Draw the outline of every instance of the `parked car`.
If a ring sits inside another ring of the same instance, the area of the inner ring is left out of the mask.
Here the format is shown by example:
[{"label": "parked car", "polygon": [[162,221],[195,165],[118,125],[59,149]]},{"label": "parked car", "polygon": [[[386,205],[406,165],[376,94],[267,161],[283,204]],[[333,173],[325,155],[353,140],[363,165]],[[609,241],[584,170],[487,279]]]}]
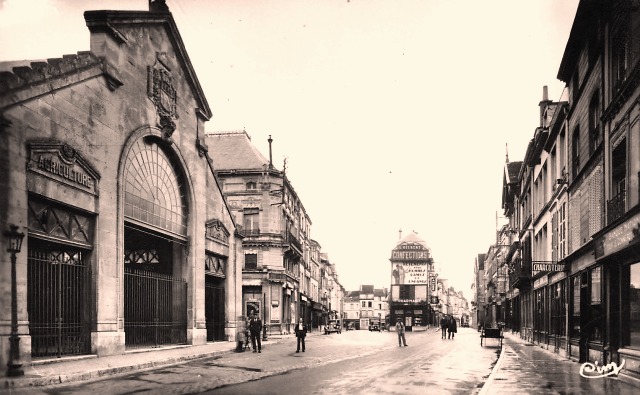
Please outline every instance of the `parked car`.
[{"label": "parked car", "polygon": [[334,332],[340,334],[341,334],[341,325],[339,320],[330,320],[326,326],[325,325],[324,334],[326,335]]},{"label": "parked car", "polygon": [[380,327],[379,324],[375,323],[377,324],[373,324],[369,325],[369,331],[380,331]]}]

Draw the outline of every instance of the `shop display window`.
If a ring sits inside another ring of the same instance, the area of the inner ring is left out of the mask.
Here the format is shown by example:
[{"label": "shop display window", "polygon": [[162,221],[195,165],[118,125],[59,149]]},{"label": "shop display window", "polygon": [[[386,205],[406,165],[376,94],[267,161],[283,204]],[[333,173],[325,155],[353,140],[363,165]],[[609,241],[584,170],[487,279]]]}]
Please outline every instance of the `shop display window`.
[{"label": "shop display window", "polygon": [[581,280],[580,276],[575,276],[571,278],[571,294],[572,298],[571,305],[571,323],[570,334],[572,338],[578,338],[580,335],[580,316],[581,312],[580,305],[581,284]]},{"label": "shop display window", "polygon": [[627,265],[622,268],[622,292],[623,314],[622,318],[623,326],[623,346],[628,346],[632,348],[640,349],[640,262],[631,265]]}]

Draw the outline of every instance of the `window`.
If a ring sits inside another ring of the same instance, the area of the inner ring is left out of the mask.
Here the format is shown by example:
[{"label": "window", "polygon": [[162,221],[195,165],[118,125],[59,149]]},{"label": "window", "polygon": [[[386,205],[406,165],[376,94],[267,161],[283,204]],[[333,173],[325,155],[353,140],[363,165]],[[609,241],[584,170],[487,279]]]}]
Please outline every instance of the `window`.
[{"label": "window", "polygon": [[599,93],[600,92],[596,91],[593,96],[590,103],[589,110],[589,144],[590,154],[594,154],[593,153],[601,143],[602,139],[600,131],[600,116],[601,118],[600,105]]},{"label": "window", "polygon": [[259,209],[255,208],[248,208],[243,210],[244,217],[243,226],[246,234],[255,234],[259,233]]},{"label": "window", "polygon": [[257,269],[257,254],[253,253],[254,254],[245,254],[245,269],[248,270]]},{"label": "window", "polygon": [[622,323],[623,327],[622,334],[622,345],[636,349],[640,349],[640,262],[622,267],[621,285],[622,289]]},{"label": "window", "polygon": [[362,306],[360,307],[365,308],[366,306],[366,302],[364,301],[362,301]]},{"label": "window", "polygon": [[571,318],[571,323],[570,336],[574,338],[578,338],[580,334],[580,313],[581,315],[580,306],[581,283],[580,274],[571,278],[572,300],[571,309],[572,307]]},{"label": "window", "polygon": [[563,202],[560,206],[559,212],[558,227],[558,261],[566,257],[566,232],[567,226],[566,207],[567,203]]},{"label": "window", "polygon": [[589,287],[590,299],[588,323],[584,329],[587,333],[588,339],[592,341],[601,341],[605,318],[602,300],[602,294],[601,267],[597,267],[589,271]]},{"label": "window", "polygon": [[608,223],[613,222],[624,214],[626,210],[626,168],[627,164],[626,145],[626,140],[623,139],[614,149],[612,155],[611,194],[612,198],[607,203],[607,219]]},{"label": "window", "polygon": [[251,181],[246,183],[246,189],[249,190],[256,190],[257,188],[257,183],[255,181]]},{"label": "window", "polygon": [[578,100],[579,94],[579,85],[580,83],[578,69],[576,68],[572,77],[571,89],[572,99],[572,106],[575,106]]},{"label": "window", "polygon": [[580,151],[579,145],[580,141],[580,133],[579,126],[576,126],[572,136],[572,145],[571,149],[572,155],[572,174],[574,181],[580,169],[580,159],[579,155]]},{"label": "window", "polygon": [[566,327],[565,322],[565,316],[566,312],[565,305],[565,281],[563,280],[550,286],[550,291],[549,296],[551,300],[551,325],[550,332],[558,336],[564,336]]}]

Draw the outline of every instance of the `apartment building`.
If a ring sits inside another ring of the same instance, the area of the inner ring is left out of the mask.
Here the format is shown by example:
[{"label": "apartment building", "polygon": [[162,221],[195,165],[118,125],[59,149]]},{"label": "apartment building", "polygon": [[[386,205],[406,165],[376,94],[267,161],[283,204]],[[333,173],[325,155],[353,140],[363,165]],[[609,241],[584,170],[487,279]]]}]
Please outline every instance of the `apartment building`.
[{"label": "apartment building", "polygon": [[[260,315],[268,333],[291,333],[294,323],[302,317],[313,329],[321,327],[332,317],[340,317],[342,297],[335,267],[329,261],[326,253],[321,253],[321,244],[311,238],[311,219],[286,174],[286,166],[279,170],[256,148],[246,130],[205,134],[205,141],[212,155],[212,166],[219,181],[222,192],[238,226],[238,232],[242,237],[242,248],[244,259],[242,274],[242,313],[247,316],[256,313]],[[270,159],[272,139],[268,139]]]},{"label": "apartment building", "polygon": [[[558,78],[567,84],[565,92],[559,102],[549,101],[545,88],[540,106],[540,122],[528,146],[516,178],[503,181],[503,207],[509,223],[503,234],[510,254],[506,256],[509,284],[506,301],[512,308],[506,324],[523,338],[578,361],[625,364],[619,376],[624,380],[640,384],[640,265],[640,27],[640,8],[634,2],[625,0],[613,2],[580,1],[558,73]],[[509,243],[509,232],[516,237]]]}]

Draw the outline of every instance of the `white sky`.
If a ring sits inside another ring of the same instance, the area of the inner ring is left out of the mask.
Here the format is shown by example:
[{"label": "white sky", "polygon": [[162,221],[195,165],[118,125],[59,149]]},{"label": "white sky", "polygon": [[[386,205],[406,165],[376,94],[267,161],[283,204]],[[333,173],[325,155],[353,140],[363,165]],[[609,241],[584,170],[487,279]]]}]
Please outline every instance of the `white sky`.
[{"label": "white sky", "polygon": [[[559,100],[564,86],[556,77],[579,0],[279,0],[167,0],[214,116],[206,126],[207,132],[246,129],[255,144],[268,159],[268,135],[273,136],[273,162],[279,170],[287,157],[287,174],[312,220],[312,236],[336,265],[341,283],[348,290],[356,290],[362,283],[389,288],[391,273],[390,256],[402,228],[404,237],[414,229],[430,248],[441,276],[469,298],[475,257],[495,240],[496,212],[501,215],[501,187],[506,143],[511,161],[521,160],[538,123],[538,107],[544,84],[549,86],[549,99]],[[86,10],[147,10],[147,0],[0,0],[0,60],[44,59],[89,50],[89,33],[82,14]]]}]

